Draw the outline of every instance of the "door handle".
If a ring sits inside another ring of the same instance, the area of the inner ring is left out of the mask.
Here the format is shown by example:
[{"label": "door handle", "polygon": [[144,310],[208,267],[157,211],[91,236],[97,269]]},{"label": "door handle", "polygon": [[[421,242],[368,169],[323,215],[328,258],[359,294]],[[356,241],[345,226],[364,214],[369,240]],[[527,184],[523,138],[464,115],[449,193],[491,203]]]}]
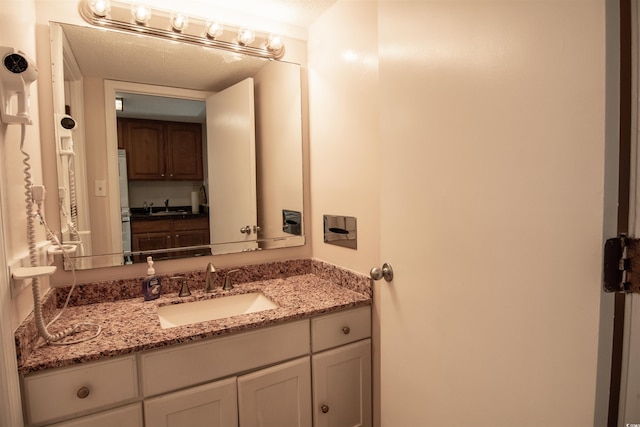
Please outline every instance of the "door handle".
[{"label": "door handle", "polygon": [[391,282],[393,279],[393,269],[389,263],[384,263],[382,267],[383,268],[375,267],[370,270],[370,277],[375,280],[379,280],[383,278],[388,282]]}]

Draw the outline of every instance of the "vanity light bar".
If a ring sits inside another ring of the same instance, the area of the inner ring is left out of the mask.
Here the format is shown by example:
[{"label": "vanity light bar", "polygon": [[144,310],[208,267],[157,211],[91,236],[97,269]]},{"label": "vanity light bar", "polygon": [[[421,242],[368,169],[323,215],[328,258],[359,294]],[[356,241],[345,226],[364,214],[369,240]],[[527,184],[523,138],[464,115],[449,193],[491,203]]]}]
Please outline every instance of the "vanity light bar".
[{"label": "vanity light bar", "polygon": [[190,17],[177,12],[169,12],[157,9],[153,9],[146,5],[126,3],[121,1],[99,0],[81,0],[79,6],[79,12],[83,19],[93,25],[138,34],[143,34],[170,40],[184,42],[196,45],[221,49],[232,52],[245,54],[267,59],[280,59],[284,53],[284,44],[279,36],[272,34],[258,34],[246,28],[234,27],[195,17]]}]

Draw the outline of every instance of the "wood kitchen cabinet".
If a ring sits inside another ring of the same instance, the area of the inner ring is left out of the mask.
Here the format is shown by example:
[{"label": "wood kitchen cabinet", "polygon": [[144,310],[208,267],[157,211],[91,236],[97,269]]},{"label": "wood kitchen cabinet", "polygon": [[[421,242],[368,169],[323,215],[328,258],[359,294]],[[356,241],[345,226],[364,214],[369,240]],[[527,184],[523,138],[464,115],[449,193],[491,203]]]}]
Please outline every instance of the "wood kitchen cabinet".
[{"label": "wood kitchen cabinet", "polygon": [[161,121],[141,119],[125,119],[118,119],[119,136],[122,140],[122,144],[119,139],[118,146],[122,145],[127,153],[127,164],[128,180],[187,180],[198,181],[203,179],[202,130],[201,124]]},{"label": "wood kitchen cabinet", "polygon": [[[194,246],[203,246],[208,245],[210,240],[209,221],[206,216],[191,217],[187,216],[179,218],[155,219],[131,219],[132,252],[142,252]],[[177,254],[168,250],[167,252],[154,254],[153,258],[157,260],[171,258]],[[204,254],[205,249],[196,249],[189,251],[190,255]],[[135,262],[142,262],[146,260],[146,255],[133,257]],[[186,254],[181,250],[180,255]]]}]

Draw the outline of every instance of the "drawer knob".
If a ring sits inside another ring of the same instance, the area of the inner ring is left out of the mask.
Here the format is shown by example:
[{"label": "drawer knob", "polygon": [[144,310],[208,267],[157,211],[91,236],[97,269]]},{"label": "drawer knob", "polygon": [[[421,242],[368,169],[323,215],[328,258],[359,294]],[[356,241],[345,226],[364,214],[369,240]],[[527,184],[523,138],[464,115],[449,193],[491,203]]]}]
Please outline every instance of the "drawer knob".
[{"label": "drawer knob", "polygon": [[350,332],[350,328],[347,326],[346,326],[342,328],[342,332],[346,335],[348,335]]},{"label": "drawer knob", "polygon": [[328,413],[329,411],[329,406],[325,404],[323,404],[322,403],[321,408],[322,413]]},{"label": "drawer knob", "polygon": [[77,397],[81,399],[84,399],[88,397],[90,393],[90,391],[88,387],[81,387],[77,392]]}]

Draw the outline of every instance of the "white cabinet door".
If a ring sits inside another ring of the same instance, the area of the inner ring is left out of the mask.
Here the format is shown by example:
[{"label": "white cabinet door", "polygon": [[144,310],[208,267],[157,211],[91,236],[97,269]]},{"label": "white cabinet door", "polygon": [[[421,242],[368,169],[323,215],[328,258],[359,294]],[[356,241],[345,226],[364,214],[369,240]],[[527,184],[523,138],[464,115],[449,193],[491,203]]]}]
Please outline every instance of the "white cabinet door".
[{"label": "white cabinet door", "polygon": [[142,407],[140,403],[135,404],[103,412],[57,424],[53,427],[111,427],[115,426],[120,427],[143,427]]},{"label": "white cabinet door", "polygon": [[371,426],[372,422],[371,393],[371,339],[358,342],[313,355],[313,367],[314,427],[340,427]]},{"label": "white cabinet door", "polygon": [[154,398],[144,401],[145,422],[146,426],[161,427],[237,427],[237,404],[236,377],[219,381]]},{"label": "white cabinet door", "polygon": [[311,383],[309,358],[305,357],[294,361],[281,364],[246,375],[238,377],[238,394],[240,427],[310,427],[312,423],[311,416]]}]

